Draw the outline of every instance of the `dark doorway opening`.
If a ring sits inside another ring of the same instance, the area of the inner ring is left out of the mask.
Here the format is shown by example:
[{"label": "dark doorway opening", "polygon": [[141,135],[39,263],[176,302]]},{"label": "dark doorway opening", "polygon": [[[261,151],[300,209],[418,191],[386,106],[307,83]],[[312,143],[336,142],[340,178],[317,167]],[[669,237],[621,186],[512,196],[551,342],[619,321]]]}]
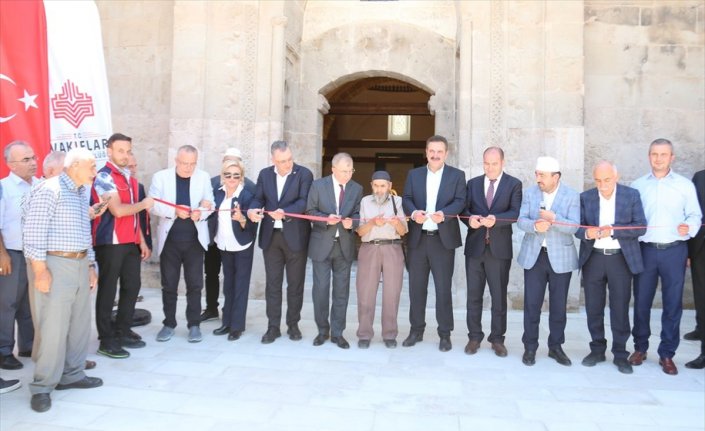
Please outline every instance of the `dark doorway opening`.
[{"label": "dark doorway opening", "polygon": [[353,157],[355,172],[352,178],[365,187],[365,194],[370,193],[370,176],[376,170],[388,170],[392,177],[394,189],[401,195],[408,170],[426,163],[424,152],[426,139],[434,134],[434,119],[428,108],[429,93],[413,85],[394,78],[377,77],[362,79],[350,82],[325,95],[330,105],[329,113],[324,117],[322,175],[330,174],[330,161],[337,152],[347,152]]}]

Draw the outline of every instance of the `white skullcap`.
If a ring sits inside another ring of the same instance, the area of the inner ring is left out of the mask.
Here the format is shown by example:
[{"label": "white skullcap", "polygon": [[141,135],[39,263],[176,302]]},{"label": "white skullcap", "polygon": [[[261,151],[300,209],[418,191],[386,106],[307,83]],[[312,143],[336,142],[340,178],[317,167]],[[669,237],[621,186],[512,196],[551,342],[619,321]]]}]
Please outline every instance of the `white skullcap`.
[{"label": "white skullcap", "polygon": [[235,157],[239,159],[242,159],[242,154],[240,150],[236,148],[232,147],[231,147],[226,150],[224,155],[223,158],[230,157]]},{"label": "white skullcap", "polygon": [[536,167],[536,171],[546,172],[550,172],[552,173],[556,172],[560,172],[560,168],[558,160],[552,157],[538,157]]}]

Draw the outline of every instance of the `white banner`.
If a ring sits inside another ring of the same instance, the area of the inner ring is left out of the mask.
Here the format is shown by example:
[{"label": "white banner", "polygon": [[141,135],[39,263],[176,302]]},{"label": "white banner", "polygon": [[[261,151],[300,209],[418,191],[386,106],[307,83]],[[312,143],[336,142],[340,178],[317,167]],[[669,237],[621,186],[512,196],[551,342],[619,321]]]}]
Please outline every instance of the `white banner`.
[{"label": "white banner", "polygon": [[93,1],[66,1],[44,0],[47,25],[51,148],[57,151],[67,151],[76,147],[88,148],[94,153],[99,168],[103,166],[107,158],[106,148],[107,140],[112,133],[110,101],[103,49],[100,19],[96,5]]}]

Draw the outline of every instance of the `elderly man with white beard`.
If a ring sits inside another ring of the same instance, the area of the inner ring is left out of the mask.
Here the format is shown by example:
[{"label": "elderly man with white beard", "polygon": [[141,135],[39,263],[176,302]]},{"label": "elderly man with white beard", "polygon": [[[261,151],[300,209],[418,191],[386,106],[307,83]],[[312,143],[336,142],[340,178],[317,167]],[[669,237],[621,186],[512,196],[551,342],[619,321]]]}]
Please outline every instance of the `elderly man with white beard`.
[{"label": "elderly man with white beard", "polygon": [[362,240],[358,256],[358,267],[356,283],[359,325],[357,330],[358,348],[367,349],[374,334],[373,325],[380,275],[383,275],[382,316],[382,338],[387,348],[396,348],[396,338],[398,334],[397,317],[400,295],[402,287],[404,259],[401,237],[407,233],[408,228],[400,197],[391,195],[392,182],[389,173],[385,171],[373,172],[371,184],[373,194],[363,197],[360,207],[361,224],[357,230]]}]

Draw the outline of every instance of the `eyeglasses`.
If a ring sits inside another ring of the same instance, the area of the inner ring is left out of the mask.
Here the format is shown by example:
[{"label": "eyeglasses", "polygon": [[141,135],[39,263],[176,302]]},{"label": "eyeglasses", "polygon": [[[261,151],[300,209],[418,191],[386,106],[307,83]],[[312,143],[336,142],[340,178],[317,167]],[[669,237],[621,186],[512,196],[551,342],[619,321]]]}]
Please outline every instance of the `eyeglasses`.
[{"label": "eyeglasses", "polygon": [[36,155],[31,157],[26,157],[22,159],[13,161],[8,162],[10,163],[28,163],[31,161],[36,161],[37,159]]},{"label": "eyeglasses", "polygon": [[239,179],[241,178],[241,174],[237,173],[224,173],[223,176],[224,179]]},{"label": "eyeglasses", "polygon": [[355,173],[355,169],[348,170],[344,170],[336,168],[340,173],[347,175],[351,175]]}]

